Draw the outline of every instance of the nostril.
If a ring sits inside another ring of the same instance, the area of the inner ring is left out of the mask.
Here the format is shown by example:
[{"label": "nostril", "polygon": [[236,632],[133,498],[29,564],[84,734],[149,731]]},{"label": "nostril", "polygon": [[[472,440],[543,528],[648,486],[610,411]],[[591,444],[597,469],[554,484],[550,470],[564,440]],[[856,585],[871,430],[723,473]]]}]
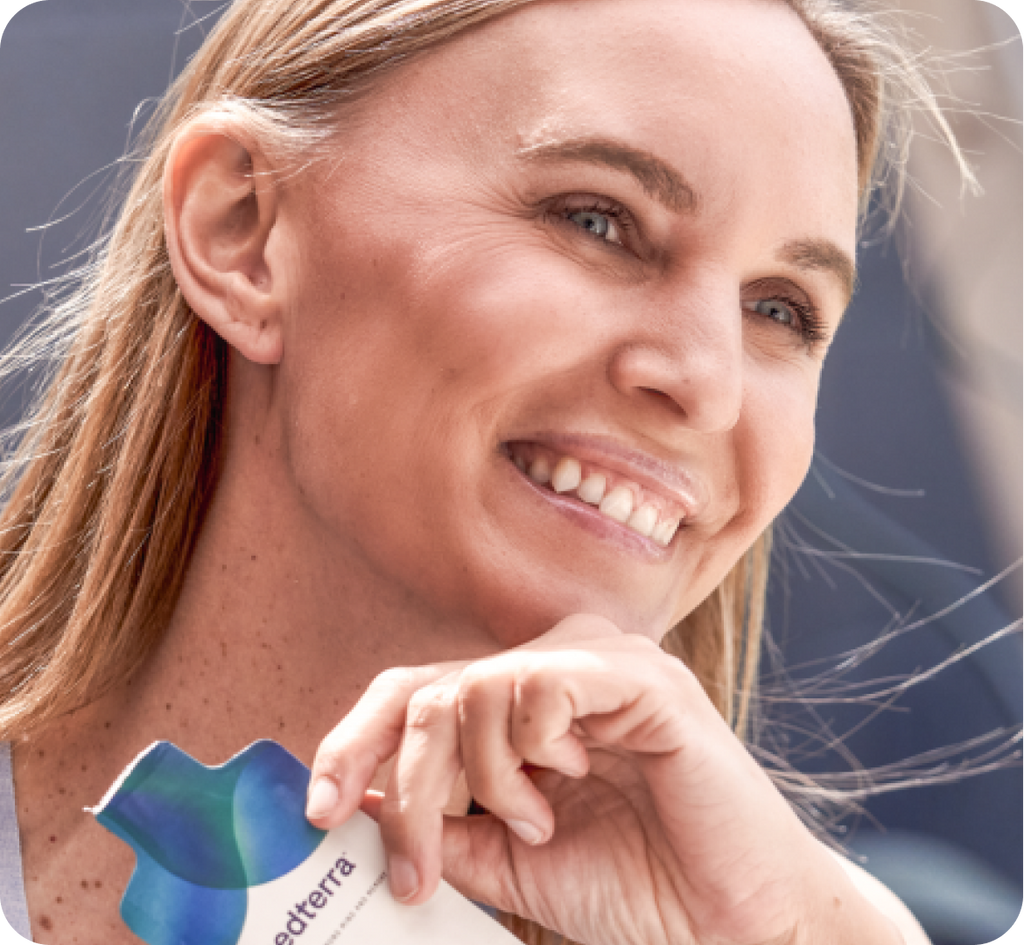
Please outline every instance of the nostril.
[{"label": "nostril", "polygon": [[667,407],[674,411],[685,415],[685,412],[679,403],[674,398],[662,391],[657,389],[646,387],[640,387],[639,389],[653,400],[661,402]]}]

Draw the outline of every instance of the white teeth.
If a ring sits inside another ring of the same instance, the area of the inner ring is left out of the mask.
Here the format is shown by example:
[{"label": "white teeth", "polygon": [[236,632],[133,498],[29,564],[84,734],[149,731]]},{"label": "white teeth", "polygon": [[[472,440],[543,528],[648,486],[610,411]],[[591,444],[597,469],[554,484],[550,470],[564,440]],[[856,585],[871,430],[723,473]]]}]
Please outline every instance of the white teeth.
[{"label": "white teeth", "polygon": [[674,535],[679,524],[679,520],[668,519],[658,523],[653,531],[652,536],[653,540],[662,545],[667,547]]},{"label": "white teeth", "polygon": [[633,511],[634,499],[632,491],[624,486],[617,486],[602,500],[599,507],[600,511],[617,522],[624,523],[629,519]]},{"label": "white teeth", "polygon": [[577,496],[583,501],[593,505],[599,505],[604,497],[606,486],[606,476],[596,473],[592,473],[585,478],[577,489]]},{"label": "white teeth", "polygon": [[632,529],[645,537],[651,537],[657,523],[658,517],[657,509],[653,506],[649,504],[645,504],[631,514],[626,524]]},{"label": "white teeth", "polygon": [[563,493],[576,489],[581,483],[581,467],[578,461],[570,457],[563,457],[556,465],[553,471],[551,481],[554,492]]},{"label": "white teeth", "polygon": [[539,456],[528,462],[520,454],[514,454],[512,458],[516,466],[538,484],[549,485],[558,494],[573,492],[581,500],[598,508],[605,515],[666,548],[671,542],[680,524],[679,518],[669,518],[659,521],[659,511],[656,505],[645,503],[635,509],[635,492],[627,486],[619,484],[606,493],[608,487],[607,476],[594,471],[582,478],[581,463],[573,457],[563,456],[552,467],[550,458]]},{"label": "white teeth", "polygon": [[551,469],[548,460],[542,456],[534,459],[529,467],[528,474],[534,481],[540,484],[547,484],[551,479]]}]

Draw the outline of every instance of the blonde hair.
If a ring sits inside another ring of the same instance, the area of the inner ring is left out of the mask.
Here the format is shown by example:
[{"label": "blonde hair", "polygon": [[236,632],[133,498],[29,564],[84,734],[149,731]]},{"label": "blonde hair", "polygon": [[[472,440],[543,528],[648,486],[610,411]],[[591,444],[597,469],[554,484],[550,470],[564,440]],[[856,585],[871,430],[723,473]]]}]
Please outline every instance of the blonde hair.
[{"label": "blonde hair", "polygon": [[[57,367],[20,432],[20,442],[0,485],[8,497],[0,521],[0,737],[11,740],[90,702],[139,668],[157,644],[176,601],[217,474],[226,368],[225,343],[191,312],[174,280],[164,240],[161,180],[171,143],[186,120],[211,111],[230,112],[277,156],[300,164],[314,157],[344,111],[383,72],[454,35],[533,1],[520,0],[236,0],[167,95],[136,149],[141,163],[112,231],[98,246],[75,291],[3,358],[1,376],[48,358]],[[913,100],[927,109],[944,137],[953,140],[926,84],[888,28],[834,0],[765,0],[785,3],[799,15],[837,71],[848,97],[856,131],[862,211],[887,179],[891,206],[899,203],[909,128],[897,103]],[[667,635],[664,646],[687,662],[738,734],[747,732],[754,700],[770,545],[766,532],[702,605]],[[511,917],[507,921],[525,941],[545,941],[541,928]]]}]

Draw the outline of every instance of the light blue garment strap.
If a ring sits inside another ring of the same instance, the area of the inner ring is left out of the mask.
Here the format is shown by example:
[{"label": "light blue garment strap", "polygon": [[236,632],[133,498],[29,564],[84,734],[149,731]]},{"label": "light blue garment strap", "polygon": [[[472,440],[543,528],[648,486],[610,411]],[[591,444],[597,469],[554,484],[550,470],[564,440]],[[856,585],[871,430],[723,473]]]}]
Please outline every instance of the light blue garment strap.
[{"label": "light blue garment strap", "polygon": [[0,742],[0,905],[8,922],[15,931],[31,941],[31,932],[24,886],[20,840],[16,810],[10,744],[6,742]]}]

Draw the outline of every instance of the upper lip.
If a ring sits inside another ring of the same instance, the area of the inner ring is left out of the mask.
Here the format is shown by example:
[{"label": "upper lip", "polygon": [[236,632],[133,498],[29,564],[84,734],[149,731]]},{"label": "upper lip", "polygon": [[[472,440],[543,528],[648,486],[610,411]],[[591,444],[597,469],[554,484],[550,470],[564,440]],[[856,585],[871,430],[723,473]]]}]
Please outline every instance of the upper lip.
[{"label": "upper lip", "polygon": [[588,461],[620,475],[661,496],[682,509],[685,521],[693,519],[707,505],[707,492],[701,478],[680,465],[651,455],[606,435],[544,431],[512,439],[508,442],[532,442],[583,461]]}]

